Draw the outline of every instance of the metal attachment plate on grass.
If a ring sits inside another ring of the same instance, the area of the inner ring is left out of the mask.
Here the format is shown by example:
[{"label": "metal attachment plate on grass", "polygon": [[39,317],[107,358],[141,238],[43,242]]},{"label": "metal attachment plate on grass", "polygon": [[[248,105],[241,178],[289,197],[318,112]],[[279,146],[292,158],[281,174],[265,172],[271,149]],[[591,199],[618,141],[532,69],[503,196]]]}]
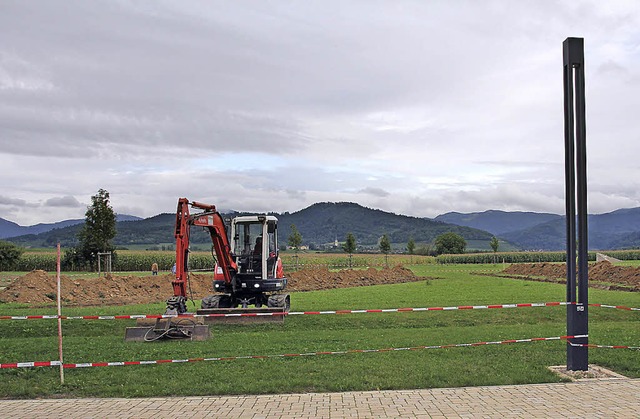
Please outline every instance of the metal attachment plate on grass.
[{"label": "metal attachment plate on grass", "polygon": [[164,339],[177,339],[184,340],[203,341],[209,339],[211,335],[209,325],[205,325],[202,318],[169,318],[167,319],[137,319],[137,327],[127,327],[125,333],[125,341],[132,341],[149,342]]}]

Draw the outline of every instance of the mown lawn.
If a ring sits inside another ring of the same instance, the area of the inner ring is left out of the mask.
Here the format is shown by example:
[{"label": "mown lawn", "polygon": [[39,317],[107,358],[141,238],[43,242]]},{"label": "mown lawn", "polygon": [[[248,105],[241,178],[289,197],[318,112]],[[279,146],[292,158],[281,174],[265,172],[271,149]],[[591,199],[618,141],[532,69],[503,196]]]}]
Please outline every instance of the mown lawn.
[{"label": "mown lawn", "polygon": [[[57,397],[126,397],[221,394],[248,394],[422,388],[551,382],[560,381],[546,366],[566,364],[566,344],[564,340],[500,345],[293,357],[280,357],[137,366],[65,369],[65,385],[60,385],[58,367],[0,369],[0,398]],[[361,314],[288,316],[284,324],[218,325],[212,327],[213,338],[205,342],[168,341],[149,343],[123,342],[125,327],[133,325],[133,321],[68,320],[63,322],[65,362],[71,363],[226,357],[411,347],[558,336],[566,334],[565,306],[527,308]],[[438,278],[414,283],[322,291],[292,294],[292,311],[450,306],[564,301],[565,285],[521,281],[491,276],[503,265],[417,265],[412,268],[421,276]],[[57,360],[56,320],[1,320],[2,344],[0,348],[0,363]],[[640,346],[640,312],[590,307],[590,343],[606,345]],[[594,348],[589,351],[589,361],[630,377],[640,377],[640,350]],[[65,315],[162,313],[164,303],[154,305],[63,309]],[[640,307],[640,294],[626,292],[590,290],[590,302]],[[0,315],[53,314],[55,308],[31,309],[15,304],[0,304]]]}]

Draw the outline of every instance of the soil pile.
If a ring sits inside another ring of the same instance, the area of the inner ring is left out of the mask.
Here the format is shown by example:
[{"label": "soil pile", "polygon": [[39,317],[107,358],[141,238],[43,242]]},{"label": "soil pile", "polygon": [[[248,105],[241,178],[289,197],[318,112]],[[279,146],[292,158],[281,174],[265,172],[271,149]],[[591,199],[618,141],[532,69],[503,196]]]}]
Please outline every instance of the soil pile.
[{"label": "soil pile", "polygon": [[[111,276],[82,279],[68,277],[61,274],[61,298],[65,305],[80,305],[84,306],[105,305],[138,304],[163,301],[173,294],[172,284],[173,274],[141,277],[135,276]],[[11,283],[7,288],[0,293],[0,302],[18,302],[39,305],[55,302],[57,288],[55,275],[50,275],[41,270],[34,270]],[[191,289],[194,299],[199,299],[212,293],[211,276],[196,274],[191,274]]]},{"label": "soil pile", "polygon": [[412,271],[401,266],[397,266],[393,268],[378,270],[370,267],[366,270],[352,270],[330,271],[326,268],[321,268],[307,269],[296,272],[287,273],[288,281],[288,290],[293,291],[308,291],[338,288],[342,288],[410,282],[425,280],[425,278],[415,276]]},{"label": "soil pile", "polygon": [[[61,275],[61,298],[65,305],[90,306],[154,303],[164,301],[173,294],[172,284],[173,274],[153,276],[111,276],[82,279]],[[407,282],[425,280],[423,277],[416,277],[410,270],[400,267],[390,269],[346,270],[334,272],[329,272],[327,268],[303,270],[287,274],[288,282],[287,291],[305,291]],[[35,270],[17,279],[0,292],[0,302],[18,302],[38,306],[56,303],[56,276],[41,270]],[[190,276],[189,292],[193,299],[200,299],[212,293],[213,274],[192,274]]]},{"label": "soil pile", "polygon": [[[617,266],[612,265],[610,262],[604,261],[589,265],[589,286],[596,288],[612,290],[640,291],[640,268]],[[538,281],[566,283],[566,265],[562,264],[542,263],[534,264],[515,264],[511,265],[502,272],[507,276],[522,279]]]}]

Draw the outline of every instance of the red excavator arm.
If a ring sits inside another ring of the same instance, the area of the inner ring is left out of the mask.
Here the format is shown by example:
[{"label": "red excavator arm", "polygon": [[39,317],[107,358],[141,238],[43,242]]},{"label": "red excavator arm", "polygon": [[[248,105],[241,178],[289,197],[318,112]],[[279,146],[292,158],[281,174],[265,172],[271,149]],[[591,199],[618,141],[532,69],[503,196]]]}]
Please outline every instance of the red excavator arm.
[{"label": "red excavator arm", "polygon": [[[232,254],[223,219],[221,214],[217,212],[215,205],[205,204],[197,202],[190,202],[185,198],[180,198],[178,202],[175,227],[176,249],[176,267],[175,278],[172,282],[174,295],[168,302],[167,311],[176,310],[178,314],[186,312],[186,300],[187,294],[189,238],[191,226],[200,226],[207,229],[211,237],[218,263],[222,270],[225,283],[230,285],[237,270],[237,266]],[[203,212],[191,215],[189,211],[189,205],[203,210]]]}]

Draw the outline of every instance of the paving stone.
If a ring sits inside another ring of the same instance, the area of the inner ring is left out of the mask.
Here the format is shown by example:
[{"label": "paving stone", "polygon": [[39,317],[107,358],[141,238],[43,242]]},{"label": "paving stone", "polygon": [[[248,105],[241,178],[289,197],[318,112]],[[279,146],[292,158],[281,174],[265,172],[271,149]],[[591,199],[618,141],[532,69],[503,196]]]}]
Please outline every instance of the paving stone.
[{"label": "paving stone", "polygon": [[173,418],[177,417],[194,418],[206,417],[221,418],[377,418],[384,417],[405,418],[482,418],[489,417],[602,418],[606,417],[627,418],[640,418],[640,379],[610,379],[544,384],[485,387],[334,393],[321,394],[317,393],[288,395],[173,397],[138,399],[50,399],[28,400],[0,400],[0,408],[14,418],[44,418],[79,419],[100,417],[137,418]]}]

